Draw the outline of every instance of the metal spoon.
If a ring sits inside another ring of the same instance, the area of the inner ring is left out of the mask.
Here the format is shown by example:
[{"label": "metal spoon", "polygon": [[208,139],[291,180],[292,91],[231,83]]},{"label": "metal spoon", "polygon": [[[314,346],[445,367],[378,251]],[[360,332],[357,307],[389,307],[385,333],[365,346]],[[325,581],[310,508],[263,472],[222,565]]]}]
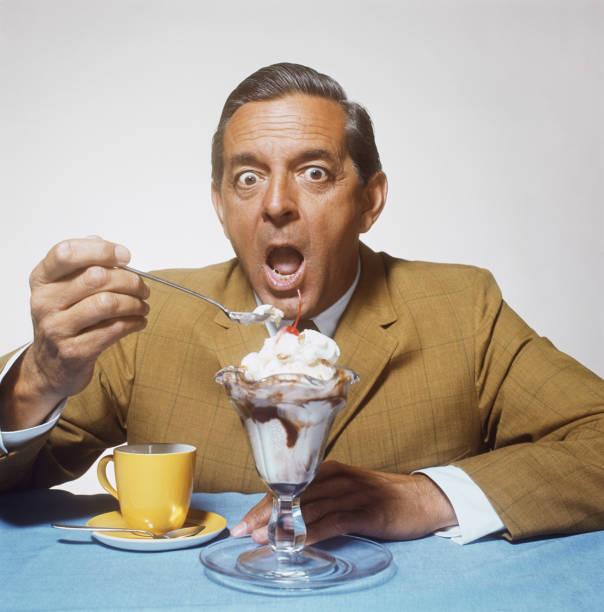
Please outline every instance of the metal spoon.
[{"label": "metal spoon", "polygon": [[265,312],[261,313],[255,312],[246,312],[230,311],[221,304],[210,298],[194,291],[179,285],[145,272],[144,272],[122,264],[121,268],[127,270],[145,278],[164,284],[202,299],[214,305],[223,311],[232,321],[246,325],[253,323],[263,322],[270,319],[279,325],[282,317],[278,316],[275,312]]},{"label": "metal spoon", "polygon": [[101,532],[126,532],[145,535],[155,539],[175,539],[189,537],[196,535],[205,529],[205,525],[197,525],[184,527],[166,532],[162,534],[155,534],[148,530],[113,527],[104,527],[84,525],[75,525],[59,523],[51,523],[52,527],[61,529],[90,531]]}]

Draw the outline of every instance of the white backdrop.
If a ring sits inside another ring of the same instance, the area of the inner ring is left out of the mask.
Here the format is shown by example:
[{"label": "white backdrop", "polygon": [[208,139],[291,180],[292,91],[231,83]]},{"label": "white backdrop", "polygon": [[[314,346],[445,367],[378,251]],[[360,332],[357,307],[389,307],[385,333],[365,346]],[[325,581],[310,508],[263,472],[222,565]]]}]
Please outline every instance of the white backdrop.
[{"label": "white backdrop", "polygon": [[0,243],[2,266],[2,315],[0,319],[0,353],[4,353],[30,338],[28,273],[54,243],[63,238],[96,233],[130,247],[134,265],[145,268],[204,265],[232,256],[209,203],[210,141],[224,99],[240,80],[260,66],[279,61],[301,62],[337,77],[351,98],[366,105],[374,120],[378,145],[390,183],[389,203],[379,223],[365,238],[370,246],[404,258],[469,263],[487,267],[494,273],[508,302],[539,332],[599,374],[604,376],[604,246],[604,1],[592,0],[309,1],[298,3],[269,0],[214,2],[166,0],[0,0]]}]

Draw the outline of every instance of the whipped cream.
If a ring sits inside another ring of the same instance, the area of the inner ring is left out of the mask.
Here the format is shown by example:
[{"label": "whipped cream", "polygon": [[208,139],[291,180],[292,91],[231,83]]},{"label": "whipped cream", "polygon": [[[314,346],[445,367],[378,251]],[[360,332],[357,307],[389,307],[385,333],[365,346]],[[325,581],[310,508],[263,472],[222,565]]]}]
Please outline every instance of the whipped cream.
[{"label": "whipped cream", "polygon": [[252,314],[264,315],[267,314],[269,315],[267,320],[273,322],[278,328],[284,315],[283,311],[270,304],[262,304],[255,308]]},{"label": "whipped cream", "polygon": [[340,351],[335,341],[315,330],[306,330],[297,335],[286,331],[282,329],[274,336],[265,340],[264,344],[260,351],[250,353],[243,358],[241,366],[245,371],[245,377],[249,380],[259,380],[275,374],[284,373],[304,374],[320,380],[328,380],[332,378],[336,371],[335,365],[340,355]]}]

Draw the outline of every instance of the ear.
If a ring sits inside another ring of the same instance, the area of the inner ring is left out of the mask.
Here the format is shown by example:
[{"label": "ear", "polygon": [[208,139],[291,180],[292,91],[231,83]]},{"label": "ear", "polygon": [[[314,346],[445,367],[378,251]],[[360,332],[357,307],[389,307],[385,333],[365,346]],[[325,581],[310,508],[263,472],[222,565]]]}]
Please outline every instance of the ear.
[{"label": "ear", "polygon": [[387,177],[383,171],[379,171],[372,175],[363,189],[362,196],[362,205],[360,221],[360,233],[365,233],[371,228],[383,210],[386,200],[388,188]]},{"label": "ear", "polygon": [[214,182],[212,182],[211,191],[211,197],[214,208],[217,215],[222,226],[226,238],[230,240],[230,237],[227,230],[224,219],[224,210],[222,197],[219,189]]}]

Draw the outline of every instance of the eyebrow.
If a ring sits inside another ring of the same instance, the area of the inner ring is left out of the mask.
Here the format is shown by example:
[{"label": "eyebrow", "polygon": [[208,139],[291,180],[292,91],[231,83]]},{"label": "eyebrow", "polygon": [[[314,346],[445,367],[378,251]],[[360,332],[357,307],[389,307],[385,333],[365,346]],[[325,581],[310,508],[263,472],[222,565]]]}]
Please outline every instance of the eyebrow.
[{"label": "eyebrow", "polygon": [[[321,148],[314,149],[308,149],[298,154],[295,158],[296,163],[314,160],[324,160],[339,165],[342,163],[341,155],[334,156],[332,152],[327,149]],[[231,167],[248,165],[265,166],[266,164],[259,160],[254,154],[248,152],[244,152],[233,155],[229,160],[229,164]]]},{"label": "eyebrow", "polygon": [[318,148],[314,149],[307,150],[298,155],[296,159],[299,161],[310,161],[314,159],[320,159],[332,162],[333,163],[340,163],[340,156],[334,156],[332,152],[326,149]]},{"label": "eyebrow", "polygon": [[229,161],[229,166],[252,165],[256,165],[261,164],[254,154],[244,152],[232,156]]}]

